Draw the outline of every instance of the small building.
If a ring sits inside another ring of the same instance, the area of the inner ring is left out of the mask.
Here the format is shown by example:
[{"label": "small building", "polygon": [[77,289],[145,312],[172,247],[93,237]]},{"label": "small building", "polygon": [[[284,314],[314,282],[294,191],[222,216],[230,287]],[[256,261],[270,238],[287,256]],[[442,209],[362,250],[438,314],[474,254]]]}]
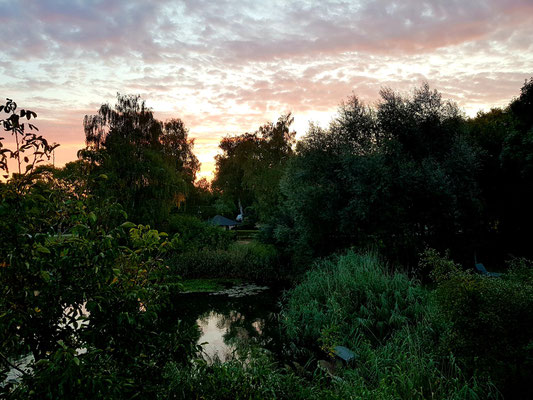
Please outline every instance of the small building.
[{"label": "small building", "polygon": [[233,229],[236,226],[240,224],[238,222],[222,216],[218,215],[217,215],[207,222],[211,225],[223,227],[227,230]]}]

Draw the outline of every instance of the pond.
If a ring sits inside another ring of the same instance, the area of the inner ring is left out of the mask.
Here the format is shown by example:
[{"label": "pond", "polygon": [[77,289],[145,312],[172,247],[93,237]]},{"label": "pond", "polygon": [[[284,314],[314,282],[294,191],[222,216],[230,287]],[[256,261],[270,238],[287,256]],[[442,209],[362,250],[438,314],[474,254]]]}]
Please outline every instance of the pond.
[{"label": "pond", "polygon": [[[225,289],[209,293],[179,293],[174,300],[178,315],[189,326],[197,325],[198,329],[198,336],[197,343],[202,345],[202,351],[199,355],[209,363],[218,359],[223,362],[238,356],[237,349],[254,344],[270,351],[279,359],[283,353],[283,343],[278,320],[282,290],[278,288],[272,288],[250,284],[227,285]],[[33,361],[33,356],[29,355],[13,362],[28,373],[32,370],[28,367]],[[10,382],[16,382],[21,378],[21,373],[12,367],[6,378],[0,385]],[[82,305],[82,311],[84,315],[90,315]],[[83,348],[78,350],[79,355],[87,350]],[[83,325],[89,324],[85,320]]]},{"label": "pond", "polygon": [[281,294],[281,290],[250,284],[244,284],[231,287],[221,291],[210,293],[182,293],[177,299],[181,304],[180,316],[186,323],[196,323],[199,329],[199,337],[197,343],[202,345],[202,351],[201,356],[210,363],[217,359],[224,361],[236,357],[238,348],[252,344],[265,348],[275,353],[279,353],[281,344],[278,316],[280,306],[279,301]]}]

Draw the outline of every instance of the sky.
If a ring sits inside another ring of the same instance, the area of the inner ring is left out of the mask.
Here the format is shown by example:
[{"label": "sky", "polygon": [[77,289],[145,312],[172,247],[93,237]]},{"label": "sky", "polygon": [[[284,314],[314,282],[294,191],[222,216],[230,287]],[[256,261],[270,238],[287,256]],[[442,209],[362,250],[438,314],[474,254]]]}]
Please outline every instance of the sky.
[{"label": "sky", "polygon": [[467,115],[506,104],[517,95],[525,80],[533,76],[533,0],[400,0],[303,1],[259,0],[126,0],[0,0],[0,98],[12,98],[22,107],[38,112],[36,124],[45,137],[62,145],[56,150],[56,166],[74,160],[78,149],[84,147],[83,116],[96,113],[102,103],[113,104],[117,94],[141,94],[159,119],[182,118],[195,142],[194,151],[203,165],[199,175],[211,179],[219,141],[224,136],[249,132],[289,111],[295,116],[294,129],[302,137],[310,121],[326,126],[341,102],[353,93],[369,104],[376,104],[382,86],[407,93],[426,81],[446,98],[456,101]]}]

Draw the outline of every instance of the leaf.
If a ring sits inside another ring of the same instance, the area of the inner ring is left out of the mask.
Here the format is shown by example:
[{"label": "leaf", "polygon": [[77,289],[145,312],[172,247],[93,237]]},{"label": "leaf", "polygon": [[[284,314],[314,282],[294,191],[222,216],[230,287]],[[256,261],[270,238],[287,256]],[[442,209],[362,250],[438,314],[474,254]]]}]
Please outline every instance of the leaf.
[{"label": "leaf", "polygon": [[45,282],[49,282],[50,280],[50,273],[47,271],[43,270],[42,272],[41,270],[41,276]]},{"label": "leaf", "polygon": [[27,162],[25,163],[29,162],[29,159],[26,155],[24,158],[24,162]]},{"label": "leaf", "polygon": [[128,221],[120,225],[120,227],[124,228],[125,229],[130,229],[135,227],[137,226],[133,223]]},{"label": "leaf", "polygon": [[97,222],[97,218],[94,212],[90,212],[88,215],[89,222],[92,224],[95,224]]},{"label": "leaf", "polygon": [[36,248],[37,251],[44,254],[51,254],[50,250],[47,248],[41,245],[37,245]]}]

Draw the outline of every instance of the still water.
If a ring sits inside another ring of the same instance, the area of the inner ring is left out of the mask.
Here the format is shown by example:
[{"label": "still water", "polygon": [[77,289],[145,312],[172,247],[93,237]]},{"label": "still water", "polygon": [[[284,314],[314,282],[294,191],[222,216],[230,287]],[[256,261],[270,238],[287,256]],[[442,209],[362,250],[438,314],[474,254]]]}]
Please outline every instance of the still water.
[{"label": "still water", "polygon": [[279,301],[281,293],[280,289],[275,289],[253,285],[240,285],[220,292],[212,293],[185,293],[180,295],[180,300],[185,306],[183,310],[183,319],[190,323],[195,321],[199,331],[199,336],[197,343],[202,345],[201,356],[208,362],[212,362],[217,359],[225,361],[237,356],[237,348],[253,344],[267,349],[275,353],[279,352],[280,338],[278,315],[280,306]]},{"label": "still water", "polygon": [[[180,318],[190,326],[195,324],[198,329],[198,336],[197,343],[203,346],[200,356],[210,363],[218,359],[223,362],[238,356],[236,349],[253,344],[266,349],[279,356],[283,353],[278,317],[280,309],[281,290],[250,284],[244,284],[231,287],[215,293],[180,293],[175,300]],[[34,361],[33,356],[29,355],[14,362],[22,369],[31,372],[30,364]],[[15,382],[20,379],[21,373],[15,369],[11,368],[6,379],[0,385],[11,381]],[[82,305],[82,314],[88,317],[89,314]],[[84,353],[86,349],[80,348],[78,354]],[[89,324],[88,320],[81,325]]]}]

